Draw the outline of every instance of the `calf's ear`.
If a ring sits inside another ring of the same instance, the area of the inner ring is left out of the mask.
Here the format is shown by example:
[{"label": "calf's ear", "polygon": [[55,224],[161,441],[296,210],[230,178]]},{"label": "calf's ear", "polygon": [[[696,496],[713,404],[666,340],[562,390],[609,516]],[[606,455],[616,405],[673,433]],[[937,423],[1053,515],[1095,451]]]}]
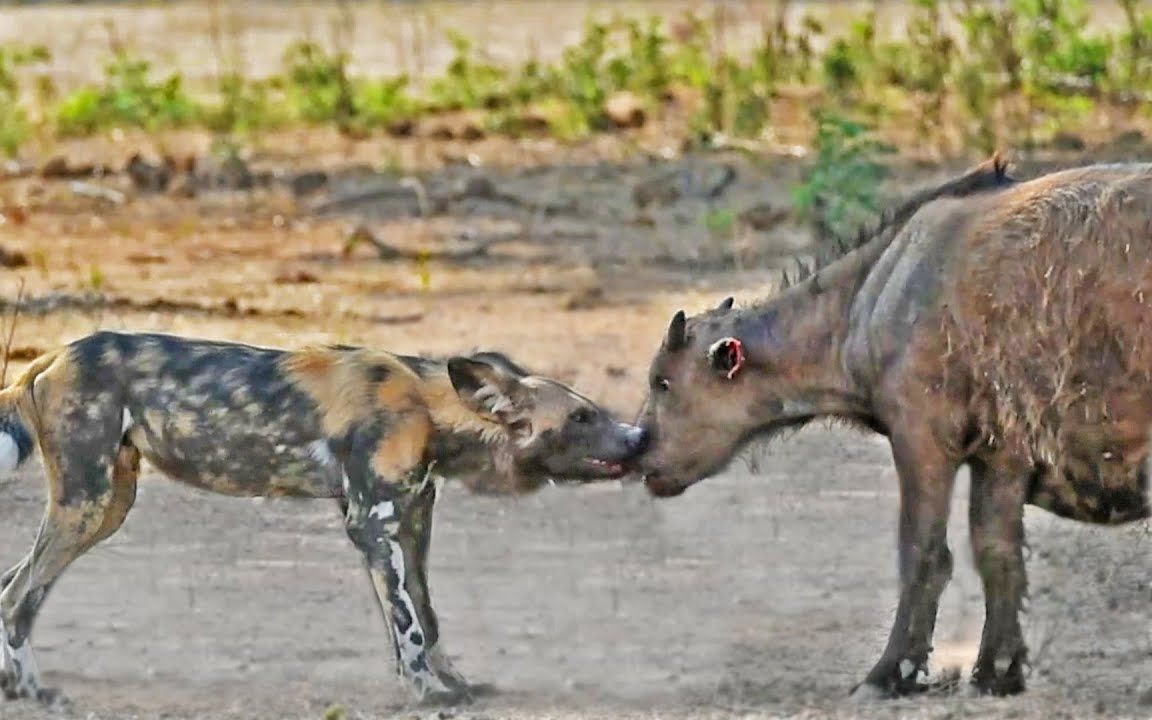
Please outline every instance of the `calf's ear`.
[{"label": "calf's ear", "polygon": [[737,337],[725,337],[712,344],[708,350],[708,361],[711,368],[728,380],[734,379],[742,370],[746,361],[746,357],[743,344]]}]

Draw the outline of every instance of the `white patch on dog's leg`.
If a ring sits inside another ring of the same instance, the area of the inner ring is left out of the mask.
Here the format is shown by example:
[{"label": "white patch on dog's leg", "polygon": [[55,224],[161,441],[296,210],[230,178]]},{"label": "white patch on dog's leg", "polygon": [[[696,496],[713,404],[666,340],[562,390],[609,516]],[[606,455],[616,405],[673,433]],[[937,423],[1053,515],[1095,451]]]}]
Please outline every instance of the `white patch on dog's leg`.
[{"label": "white patch on dog's leg", "polygon": [[447,692],[449,689],[432,667],[426,646],[426,634],[420,623],[415,606],[405,586],[406,566],[401,545],[395,539],[389,538],[389,561],[398,582],[394,596],[410,619],[410,623],[407,629],[394,628],[400,659],[401,671],[416,687],[420,695],[432,692]]},{"label": "white patch on dog's leg", "polygon": [[316,440],[308,445],[309,454],[320,464],[325,467],[336,464],[337,461],[327,441],[323,440]]},{"label": "white patch on dog's leg", "polygon": [[17,697],[37,699],[40,691],[39,672],[32,650],[30,641],[27,637],[19,648],[12,646],[6,629],[0,620],[0,678],[4,678],[6,692]]},{"label": "white patch on dog's leg", "polygon": [[[407,569],[402,547],[395,537],[396,527],[395,503],[384,499],[369,510],[369,516],[381,519],[388,529],[388,561],[395,580],[395,588],[390,588],[383,571],[372,573],[378,596],[399,608],[393,607],[393,616],[390,620],[392,634],[396,644],[400,675],[409,681],[419,698],[431,693],[446,692],[450,690],[437,674],[427,653],[427,637],[414,603],[406,588],[406,573]],[[394,620],[398,613],[410,619],[407,628],[401,629]]]},{"label": "white patch on dog's leg", "polygon": [[392,501],[385,500],[378,503],[371,508],[368,514],[369,518],[378,518],[382,520],[387,521],[393,518],[395,513],[395,507]]},{"label": "white patch on dog's leg", "polygon": [[19,466],[19,448],[14,438],[7,431],[0,434],[0,471],[7,472],[12,472]]}]

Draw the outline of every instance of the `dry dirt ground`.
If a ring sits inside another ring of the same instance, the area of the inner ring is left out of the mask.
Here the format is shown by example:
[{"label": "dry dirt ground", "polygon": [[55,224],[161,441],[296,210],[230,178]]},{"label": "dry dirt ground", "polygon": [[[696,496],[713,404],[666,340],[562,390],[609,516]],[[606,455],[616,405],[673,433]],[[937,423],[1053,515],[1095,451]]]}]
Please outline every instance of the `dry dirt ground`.
[{"label": "dry dirt ground", "polygon": [[[437,514],[432,579],[448,648],[468,676],[495,683],[503,692],[470,708],[442,711],[406,707],[392,671],[385,632],[333,507],[326,502],[236,500],[212,496],[146,474],[135,510],[120,533],[74,564],[48,602],[35,638],[43,671],[73,699],[70,709],[49,712],[21,703],[0,706],[0,718],[316,718],[343,708],[349,717],[800,717],[1152,717],[1140,697],[1152,687],[1151,558],[1146,526],[1108,530],[1080,526],[1030,511],[1032,601],[1027,623],[1036,665],[1027,696],[1008,700],[928,698],[858,710],[842,702],[880,652],[895,603],[895,476],[882,441],[815,427],[777,445],[754,474],[741,465],[673,500],[653,501],[635,484],[549,490],[517,500],[479,499],[450,484]],[[730,162],[739,174],[727,202],[782,206],[798,167],[784,158],[753,166],[736,157],[701,157],[629,166],[611,161],[611,148],[588,147],[510,168],[449,162],[419,175],[430,197],[448,197],[437,216],[425,219],[392,175],[348,177],[301,199],[279,186],[253,192],[208,192],[189,198],[138,194],[121,174],[92,183],[126,192],[124,203],[77,197],[67,181],[25,177],[5,180],[0,245],[29,263],[3,272],[3,296],[11,302],[23,277],[25,300],[12,344],[19,359],[99,327],[160,330],[282,346],[321,341],[358,342],[413,353],[501,347],[541,371],[563,377],[627,415],[640,402],[647,360],[675,308],[700,309],[733,291],[744,299],[772,290],[768,259],[736,270],[730,245],[710,243],[692,219],[700,210],[687,195],[640,220],[630,189],[668,172],[683,188]],[[980,589],[967,560],[962,486],[952,535],[960,570],[944,601],[936,666],[971,663],[982,617]],[[0,563],[16,562],[29,544],[42,508],[40,470],[36,466],[0,480]],[[361,222],[389,247],[433,250],[433,256],[382,260],[366,245],[341,254],[349,226]],[[802,247],[802,230],[786,222],[749,237],[749,247]],[[318,216],[327,199],[376,182],[394,193]],[[459,194],[469,177],[488,181],[516,203]],[[912,186],[949,171],[902,169],[892,186]],[[439,259],[434,255],[486,240],[495,243],[477,257]],[[114,165],[124,161],[96,143],[85,151]],[[508,158],[514,149],[480,145],[470,152]],[[277,167],[273,159],[256,157],[252,169]]]},{"label": "dry dirt ground", "polygon": [[[1078,525],[1029,509],[1031,604],[1025,623],[1036,663],[1026,696],[1005,700],[929,697],[859,709],[844,702],[881,650],[896,602],[896,478],[883,441],[838,430],[812,428],[773,447],[755,473],[740,464],[673,500],[655,501],[634,484],[552,489],[514,500],[480,499],[450,484],[436,515],[431,580],[448,650],[465,673],[502,691],[468,708],[410,708],[393,677],[389,644],[358,561],[329,502],[231,500],[177,486],[148,471],[124,529],[76,563],[52,592],[35,637],[42,671],[72,699],[64,710],[43,710],[25,703],[0,704],[3,720],[158,718],[273,720],[296,718],[635,718],[1015,718],[1152,717],[1152,544],[1146,524],[1111,530]],[[204,190],[192,198],[140,193],[119,170],[133,151],[158,152],[156,139],[128,137],[63,144],[54,149],[73,163],[108,163],[116,173],[79,186],[15,169],[0,182],[1,296],[9,305],[25,282],[9,377],[33,354],[101,327],[161,331],[284,346],[313,342],[356,342],[409,353],[501,348],[539,371],[564,378],[628,416],[641,401],[647,362],[672,311],[706,307],[732,292],[743,300],[771,292],[780,258],[803,247],[804,230],[778,215],[801,168],[787,157],[700,156],[662,160],[660,138],[602,140],[569,148],[548,143],[377,141],[346,143],[321,132],[266,137],[248,164],[272,179],[254,191]],[[958,488],[951,536],[958,572],[943,601],[934,668],[971,665],[980,633],[982,595],[966,549],[966,473]],[[0,478],[0,565],[16,562],[31,542],[43,503],[39,467]],[[898,166],[888,191],[896,193],[956,169]],[[403,256],[381,259],[367,243],[341,252],[356,223]],[[317,167],[330,172],[328,186],[306,195],[289,190],[296,173]],[[700,219],[720,209],[738,214],[759,208],[720,234],[704,230]],[[1091,159],[1148,158],[1146,145],[1093,150]],[[164,147],[204,153],[206,137],[166,137]],[[706,198],[727,164],[737,178],[717,202]],[[641,186],[668,200],[640,208],[634,199]],[[122,197],[89,198],[93,187],[125,193]],[[1023,162],[1022,175],[1046,165]]]}]

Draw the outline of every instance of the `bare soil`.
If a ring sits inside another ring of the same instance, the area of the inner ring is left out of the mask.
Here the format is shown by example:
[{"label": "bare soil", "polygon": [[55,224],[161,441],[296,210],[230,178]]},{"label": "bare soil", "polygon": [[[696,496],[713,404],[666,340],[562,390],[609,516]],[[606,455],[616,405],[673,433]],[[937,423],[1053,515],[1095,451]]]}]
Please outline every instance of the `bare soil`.
[{"label": "bare soil", "polygon": [[[479,499],[450,483],[437,512],[432,554],[432,583],[448,651],[471,680],[493,682],[501,692],[464,709],[411,708],[393,676],[388,639],[359,563],[330,502],[233,500],[178,486],[147,470],[133,514],[119,533],[78,561],[55,588],[34,636],[41,669],[72,701],[61,711],[21,703],[0,704],[1,718],[186,718],[190,720],[393,717],[528,718],[1009,717],[1015,718],[1152,717],[1152,556],[1147,524],[1109,529],[1077,525],[1029,508],[1031,599],[1026,623],[1035,663],[1027,695],[1005,700],[934,696],[864,708],[849,707],[846,696],[881,652],[896,601],[896,477],[884,442],[841,430],[811,428],[772,447],[755,472],[741,463],[674,500],[655,501],[633,483],[557,489],[511,500]],[[0,295],[9,305],[25,282],[10,374],[37,353],[101,327],[162,331],[284,346],[347,341],[411,353],[501,348],[538,371],[563,378],[629,417],[642,399],[647,363],[673,311],[702,309],[733,292],[743,301],[773,292],[779,264],[805,247],[807,232],[788,217],[788,190],[803,168],[790,156],[678,155],[655,131],[567,146],[546,142],[347,141],[317,130],[266,137],[246,163],[272,179],[256,190],[203,190],[194,197],[140,192],[120,170],[132,152],[206,152],[211,139],[190,132],[156,139],[130,135],[55,145],[33,167],[57,153],[72,163],[107,163],[114,174],[80,181],[124,196],[97,200],[65,181],[18,170],[0,182],[0,245],[14,266],[0,271]],[[970,667],[979,638],[983,597],[966,548],[966,473],[957,492],[952,532],[958,572],[943,601],[934,668]],[[30,544],[44,503],[39,467],[0,478],[0,564],[17,561]],[[1132,144],[1020,165],[1025,176],[1051,165],[1149,156],[1147,146]],[[886,191],[895,194],[958,169],[960,161],[945,167],[898,164]],[[400,256],[383,258],[367,243],[342,252],[351,229],[359,224]],[[329,185],[307,196],[290,192],[296,172],[328,171]],[[724,232],[708,231],[702,219],[720,209],[744,218]],[[707,193],[728,166],[736,180],[713,201]],[[639,187],[669,199],[638,205]]]}]

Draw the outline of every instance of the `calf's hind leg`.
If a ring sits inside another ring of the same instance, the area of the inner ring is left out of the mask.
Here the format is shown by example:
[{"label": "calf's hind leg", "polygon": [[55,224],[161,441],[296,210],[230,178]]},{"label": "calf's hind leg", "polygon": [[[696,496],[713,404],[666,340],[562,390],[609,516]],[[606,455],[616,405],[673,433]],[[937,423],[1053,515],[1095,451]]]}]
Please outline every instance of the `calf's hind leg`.
[{"label": "calf's hind leg", "polygon": [[[32,627],[48,592],[68,565],[93,546],[110,536],[121,526],[134,501],[140,456],[133,446],[123,445],[113,454],[109,452],[105,458],[92,458],[89,472],[79,478],[88,492],[76,493],[78,479],[54,475],[70,468],[70,463],[47,455],[48,450],[45,446],[45,466],[49,474],[50,492],[48,507],[32,550],[25,560],[5,574],[3,590],[0,594],[0,688],[7,699],[28,698],[49,704],[60,697],[56,691],[42,686],[30,642]],[[95,468],[109,468],[102,471],[102,477],[95,474]]]},{"label": "calf's hind leg", "polygon": [[979,652],[973,671],[972,682],[980,691],[997,695],[1022,693],[1025,689],[1024,670],[1027,654],[1019,619],[1022,601],[1026,590],[1026,569],[1023,556],[1024,525],[1023,516],[1027,489],[1023,473],[1001,472],[982,463],[971,465],[970,528],[972,548],[977,568],[984,587],[986,614]]}]

